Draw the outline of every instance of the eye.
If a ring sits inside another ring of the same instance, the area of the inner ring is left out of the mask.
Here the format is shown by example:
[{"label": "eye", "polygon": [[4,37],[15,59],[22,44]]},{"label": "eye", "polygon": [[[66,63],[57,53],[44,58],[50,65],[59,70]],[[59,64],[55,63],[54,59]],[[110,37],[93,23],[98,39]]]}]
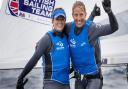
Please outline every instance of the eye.
[{"label": "eye", "polygon": [[83,13],[81,13],[80,16],[83,16]]},{"label": "eye", "polygon": [[74,14],[75,17],[79,16],[77,15],[79,14]]}]

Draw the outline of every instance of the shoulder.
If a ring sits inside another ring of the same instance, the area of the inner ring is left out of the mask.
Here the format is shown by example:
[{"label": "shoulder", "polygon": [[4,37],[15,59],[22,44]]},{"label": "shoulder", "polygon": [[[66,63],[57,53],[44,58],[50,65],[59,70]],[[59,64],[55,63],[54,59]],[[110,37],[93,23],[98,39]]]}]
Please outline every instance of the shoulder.
[{"label": "shoulder", "polygon": [[88,30],[89,36],[92,36],[93,34],[93,36],[98,34],[100,32],[101,28],[101,24],[98,23],[98,24],[94,22],[93,21],[90,27],[89,28],[89,32]]},{"label": "shoulder", "polygon": [[93,28],[97,29],[101,27],[102,25],[99,23],[92,22],[91,26],[89,27],[91,28],[95,29]]},{"label": "shoulder", "polygon": [[46,42],[51,42],[51,41],[50,37],[48,33],[45,33],[47,34],[43,34],[45,35],[38,41],[36,45],[38,46],[40,44],[44,44],[45,42],[48,43]]},{"label": "shoulder", "polygon": [[64,33],[68,36],[70,31],[71,23],[72,22],[67,22],[64,29]]},{"label": "shoulder", "polygon": [[49,39],[50,41],[50,35],[47,33],[45,34],[44,35],[39,41],[40,42],[44,40],[48,41]]},{"label": "shoulder", "polygon": [[92,22],[91,26],[90,26],[89,30],[92,31],[100,30],[102,26],[100,23],[98,23]]}]

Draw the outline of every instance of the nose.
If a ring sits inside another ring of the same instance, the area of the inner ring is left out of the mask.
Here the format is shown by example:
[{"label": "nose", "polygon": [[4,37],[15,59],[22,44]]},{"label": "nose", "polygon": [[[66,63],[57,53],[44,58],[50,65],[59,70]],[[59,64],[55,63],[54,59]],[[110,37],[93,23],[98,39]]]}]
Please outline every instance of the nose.
[{"label": "nose", "polygon": [[80,15],[79,17],[78,15],[77,20],[80,21],[81,19]]}]

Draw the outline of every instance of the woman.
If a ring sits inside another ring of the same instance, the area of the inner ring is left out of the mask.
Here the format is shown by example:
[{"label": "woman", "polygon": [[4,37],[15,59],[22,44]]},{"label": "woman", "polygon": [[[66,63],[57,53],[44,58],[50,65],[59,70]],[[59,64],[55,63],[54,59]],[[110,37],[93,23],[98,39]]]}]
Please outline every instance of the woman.
[{"label": "woman", "polygon": [[[99,71],[98,75],[100,80],[101,80],[100,88],[101,87],[100,89],[102,89],[103,83],[103,78],[100,65],[101,65],[101,58],[100,45],[99,39],[97,39],[95,43],[95,47],[94,45],[95,50],[95,54],[96,64],[98,65]],[[100,7],[96,6],[98,5],[96,3],[95,5],[91,13],[91,14],[87,20],[93,21],[96,16],[100,16]],[[82,85],[81,87],[81,82],[82,78],[80,74],[76,72],[74,72],[74,76],[73,76],[75,79],[75,89],[81,89]],[[71,73],[74,71],[73,66],[70,70],[70,74]]]},{"label": "woman", "polygon": [[109,19],[109,24],[99,25],[90,21],[86,20],[86,14],[87,16],[86,9],[84,3],[80,1],[76,1],[73,6],[72,9],[72,14],[74,21],[68,24],[67,23],[67,28],[66,32],[68,36],[69,46],[70,46],[72,63],[74,68],[75,72],[84,76],[82,82],[80,83],[81,85],[82,86],[78,89],[100,89],[101,87],[102,81],[100,77],[99,66],[97,62],[96,64],[96,60],[99,58],[100,60],[100,54],[99,56],[97,55],[101,53],[100,52],[100,51],[101,50],[97,51],[96,46],[97,42],[99,38],[99,37],[111,34],[116,31],[118,30],[118,24],[116,19],[111,9],[111,1],[109,0],[103,0],[102,4],[105,11],[108,15]]},{"label": "woman", "polygon": [[66,19],[66,15],[64,10],[62,8],[58,8],[56,9],[55,9],[52,15],[53,30],[46,33],[43,38],[39,41],[37,46],[36,47],[35,53],[33,55],[18,78],[17,85],[17,89],[23,89],[24,85],[23,80],[25,76],[29,73],[36,64],[40,58],[41,57],[45,58],[44,59],[45,65],[44,70],[44,74],[43,89],[70,89],[69,82],[69,74],[70,66],[69,53],[69,49],[66,36],[64,35],[62,31],[64,30],[65,23]]}]

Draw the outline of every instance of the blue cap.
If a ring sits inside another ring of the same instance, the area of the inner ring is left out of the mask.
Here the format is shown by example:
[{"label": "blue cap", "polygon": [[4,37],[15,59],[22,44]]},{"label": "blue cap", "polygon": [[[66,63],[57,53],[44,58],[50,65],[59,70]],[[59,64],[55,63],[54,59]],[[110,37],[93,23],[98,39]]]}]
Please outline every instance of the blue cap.
[{"label": "blue cap", "polygon": [[64,10],[62,9],[58,9],[54,10],[54,12],[52,14],[52,19],[55,19],[59,17],[59,16],[63,16],[65,19],[66,21],[66,15]]}]

